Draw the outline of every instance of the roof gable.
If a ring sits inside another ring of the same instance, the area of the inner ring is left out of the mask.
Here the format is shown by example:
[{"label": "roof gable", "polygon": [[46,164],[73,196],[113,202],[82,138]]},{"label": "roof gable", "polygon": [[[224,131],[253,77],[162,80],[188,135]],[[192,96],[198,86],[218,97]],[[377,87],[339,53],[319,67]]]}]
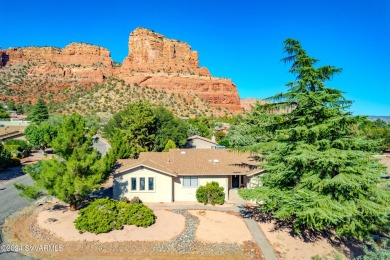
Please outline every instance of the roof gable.
[{"label": "roof gable", "polygon": [[212,140],[198,135],[193,135],[195,136],[188,137],[187,140],[188,141],[196,139],[202,140],[209,143],[216,145],[218,145],[218,143],[213,141]]},{"label": "roof gable", "polygon": [[147,166],[161,172],[163,172],[173,176],[186,175],[204,175],[253,175],[262,171],[262,170],[258,165],[258,159],[248,153],[239,153],[224,149],[211,149],[207,150],[195,149],[174,149],[167,152],[147,152],[141,153],[138,159],[133,159],[119,160],[120,166],[116,173],[122,172],[140,165]]},{"label": "roof gable", "polygon": [[120,166],[119,170],[114,173],[117,174],[124,173],[126,172],[137,168],[142,166],[149,169],[174,177],[178,176],[169,170],[158,164],[149,159],[145,159],[147,160],[139,161],[133,160],[131,164],[127,165],[124,165]]}]

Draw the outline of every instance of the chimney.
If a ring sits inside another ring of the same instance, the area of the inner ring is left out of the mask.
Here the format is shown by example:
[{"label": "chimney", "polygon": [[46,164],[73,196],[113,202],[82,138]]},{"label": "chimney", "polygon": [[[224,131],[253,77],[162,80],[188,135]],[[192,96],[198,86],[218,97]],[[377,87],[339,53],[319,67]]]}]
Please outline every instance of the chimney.
[{"label": "chimney", "polygon": [[213,136],[211,138],[212,141],[215,142],[216,142],[216,139],[214,133]]}]

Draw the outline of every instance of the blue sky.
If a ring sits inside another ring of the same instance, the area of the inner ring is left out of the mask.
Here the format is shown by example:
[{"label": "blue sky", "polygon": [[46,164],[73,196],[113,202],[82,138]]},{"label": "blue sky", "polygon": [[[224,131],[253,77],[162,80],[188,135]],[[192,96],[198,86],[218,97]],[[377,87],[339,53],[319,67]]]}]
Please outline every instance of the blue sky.
[{"label": "blue sky", "polygon": [[113,59],[120,62],[127,56],[128,50],[127,44],[129,33],[137,27],[146,27],[171,38],[187,42],[199,52],[200,64],[208,68],[214,76],[231,78],[236,85],[241,97],[252,97],[263,98],[286,90],[285,83],[293,79],[292,75],[288,73],[289,66],[279,61],[283,56],[283,39],[292,38],[299,40],[308,54],[320,60],[319,65],[331,65],[343,68],[343,72],[328,83],[328,86],[344,90],[347,98],[354,101],[351,110],[354,114],[373,115],[390,115],[390,1],[386,0],[365,1],[367,0],[289,1],[280,0],[256,1],[243,0],[237,1],[128,1],[124,0],[96,1],[32,1],[4,0],[2,4],[2,28],[0,42],[1,48],[29,46],[52,46],[63,47],[72,42],[86,42],[109,48]]}]

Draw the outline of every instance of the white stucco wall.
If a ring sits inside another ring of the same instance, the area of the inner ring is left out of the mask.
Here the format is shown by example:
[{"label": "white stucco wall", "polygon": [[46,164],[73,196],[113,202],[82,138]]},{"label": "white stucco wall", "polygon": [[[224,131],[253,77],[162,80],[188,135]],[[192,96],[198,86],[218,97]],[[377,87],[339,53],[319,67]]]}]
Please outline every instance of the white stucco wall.
[{"label": "white stucco wall", "polygon": [[[172,183],[172,176],[167,175],[141,166],[127,172],[121,173],[114,177],[113,191],[113,195],[116,200],[123,196],[128,197],[126,198],[131,199],[137,195],[143,202],[172,202],[173,198]],[[148,177],[154,177],[154,191],[148,191]],[[131,178],[133,177],[137,178],[137,191],[131,191]],[[145,177],[146,186],[144,191],[139,190],[140,186],[139,179],[141,177]]]},{"label": "white stucco wall", "polygon": [[211,149],[212,146],[215,146],[215,144],[199,139],[193,139],[187,142],[190,146],[194,146],[194,148],[199,149]]},{"label": "white stucco wall", "polygon": [[260,186],[261,184],[260,179],[259,181],[260,174],[256,175],[250,177],[246,177],[249,179],[248,180],[246,187],[249,188],[254,188]]},{"label": "white stucco wall", "polygon": [[206,184],[207,182],[211,182],[213,181],[218,182],[220,186],[224,188],[225,195],[225,199],[227,202],[228,198],[228,176],[198,176],[198,187],[184,187],[183,184],[183,176],[181,176],[173,178],[174,184],[174,201],[197,201],[196,198],[196,191],[199,186],[207,185]]}]

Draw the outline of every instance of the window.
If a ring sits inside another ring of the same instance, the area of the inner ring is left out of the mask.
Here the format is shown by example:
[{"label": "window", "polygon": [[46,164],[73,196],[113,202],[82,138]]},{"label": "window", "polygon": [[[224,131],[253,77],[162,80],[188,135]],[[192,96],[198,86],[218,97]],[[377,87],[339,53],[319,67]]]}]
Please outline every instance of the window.
[{"label": "window", "polygon": [[136,182],[136,178],[131,178],[131,190],[134,191],[137,189]]},{"label": "window", "polygon": [[198,185],[198,177],[189,176],[185,176],[184,178],[183,176],[183,186],[186,187],[197,187]]},{"label": "window", "polygon": [[153,177],[149,177],[148,180],[148,189],[149,191],[153,191],[154,189],[154,178]]},{"label": "window", "polygon": [[140,190],[145,190],[145,179],[146,178],[142,177],[140,179]]}]

